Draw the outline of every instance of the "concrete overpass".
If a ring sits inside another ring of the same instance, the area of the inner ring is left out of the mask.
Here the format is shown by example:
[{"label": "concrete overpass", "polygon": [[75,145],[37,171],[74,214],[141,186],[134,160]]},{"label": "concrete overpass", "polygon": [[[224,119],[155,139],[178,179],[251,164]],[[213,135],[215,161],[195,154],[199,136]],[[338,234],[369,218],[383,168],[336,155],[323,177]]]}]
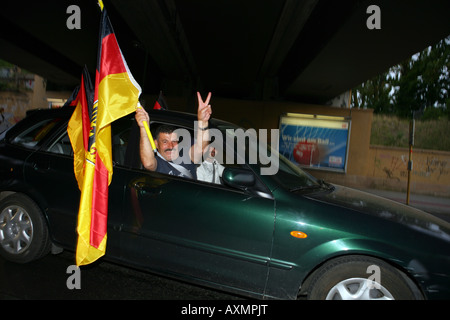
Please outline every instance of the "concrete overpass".
[{"label": "concrete overpass", "polygon": [[[211,90],[218,96],[229,98],[259,100],[284,100],[322,104],[407,58],[450,34],[450,1],[446,0],[338,0],[110,0],[104,0],[120,45],[132,72],[147,94],[155,94],[162,89],[166,95],[183,96],[195,90]],[[10,1],[0,3],[0,58],[40,75],[58,86],[74,86],[78,84],[83,64],[87,64],[91,71],[95,70],[99,20],[100,13],[95,0]],[[66,12],[70,4],[80,7],[80,29],[69,29],[66,24],[71,14]],[[367,22],[372,16],[372,12],[367,13],[369,5],[377,5],[380,10],[380,29],[368,29]]]}]

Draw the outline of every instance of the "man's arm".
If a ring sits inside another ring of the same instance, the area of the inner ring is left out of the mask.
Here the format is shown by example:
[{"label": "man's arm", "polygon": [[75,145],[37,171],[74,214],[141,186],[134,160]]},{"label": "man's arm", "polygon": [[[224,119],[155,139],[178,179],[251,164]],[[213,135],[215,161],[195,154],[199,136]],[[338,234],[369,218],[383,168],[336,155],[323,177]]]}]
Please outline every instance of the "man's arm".
[{"label": "man's arm", "polygon": [[138,108],[136,111],[135,118],[139,127],[140,131],[140,155],[141,161],[145,169],[152,171],[155,171],[157,167],[157,161],[154,153],[151,146],[146,130],[144,126],[143,121],[147,121],[149,124],[149,117],[147,112],[142,108]]},{"label": "man's arm", "polygon": [[193,163],[201,163],[202,161],[203,149],[208,145],[209,139],[209,120],[212,113],[212,109],[209,103],[211,98],[211,92],[209,92],[205,101],[202,100],[201,94],[197,91],[198,102],[197,125],[196,140],[195,144],[191,148],[190,153],[190,157]]}]

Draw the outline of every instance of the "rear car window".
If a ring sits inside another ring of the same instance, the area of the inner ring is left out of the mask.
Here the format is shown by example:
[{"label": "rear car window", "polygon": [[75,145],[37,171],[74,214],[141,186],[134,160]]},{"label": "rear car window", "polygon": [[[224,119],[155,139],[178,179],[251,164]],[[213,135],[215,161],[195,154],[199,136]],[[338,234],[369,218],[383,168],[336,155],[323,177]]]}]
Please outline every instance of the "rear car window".
[{"label": "rear car window", "polygon": [[24,130],[15,136],[11,141],[11,143],[25,147],[33,148],[49,134],[52,130],[61,120],[57,118],[52,118],[48,119],[45,119],[33,124],[28,128]]}]

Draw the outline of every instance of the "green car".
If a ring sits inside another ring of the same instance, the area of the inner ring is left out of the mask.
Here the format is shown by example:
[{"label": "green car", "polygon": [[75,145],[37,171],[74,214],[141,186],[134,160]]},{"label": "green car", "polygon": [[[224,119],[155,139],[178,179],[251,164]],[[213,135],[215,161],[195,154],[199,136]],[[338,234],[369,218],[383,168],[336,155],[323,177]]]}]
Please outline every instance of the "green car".
[{"label": "green car", "polygon": [[[113,122],[112,131],[114,174],[109,190],[108,237],[105,259],[136,268],[255,298],[280,299],[450,299],[450,224],[416,209],[355,190],[318,180],[300,169],[274,151],[260,152],[271,159],[277,155],[277,171],[273,174],[262,174],[262,170],[270,165],[264,157],[252,158],[251,151],[258,149],[249,138],[238,144],[233,134],[239,131],[235,125],[214,119],[210,120],[210,127],[223,134],[222,156],[225,161],[220,183],[207,182],[147,171],[141,165],[139,155],[139,136],[134,115]],[[59,109],[33,112],[6,133],[0,143],[0,253],[3,258],[19,263],[26,263],[62,248],[74,251],[77,239],[76,228],[80,193],[74,174],[73,153],[67,133],[67,123],[74,109],[66,107]],[[151,128],[161,124],[171,124],[192,134],[195,115],[157,110],[150,112]]]}]

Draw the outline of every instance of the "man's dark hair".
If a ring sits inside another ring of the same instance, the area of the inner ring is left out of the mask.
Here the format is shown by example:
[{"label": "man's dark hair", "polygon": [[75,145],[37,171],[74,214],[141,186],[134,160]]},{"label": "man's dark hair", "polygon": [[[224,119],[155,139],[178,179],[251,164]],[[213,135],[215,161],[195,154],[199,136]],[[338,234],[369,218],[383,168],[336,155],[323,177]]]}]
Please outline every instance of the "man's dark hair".
[{"label": "man's dark hair", "polygon": [[175,129],[175,127],[170,125],[161,125],[156,128],[154,136],[155,136],[155,139],[158,139],[160,133],[164,133],[171,134]]}]

